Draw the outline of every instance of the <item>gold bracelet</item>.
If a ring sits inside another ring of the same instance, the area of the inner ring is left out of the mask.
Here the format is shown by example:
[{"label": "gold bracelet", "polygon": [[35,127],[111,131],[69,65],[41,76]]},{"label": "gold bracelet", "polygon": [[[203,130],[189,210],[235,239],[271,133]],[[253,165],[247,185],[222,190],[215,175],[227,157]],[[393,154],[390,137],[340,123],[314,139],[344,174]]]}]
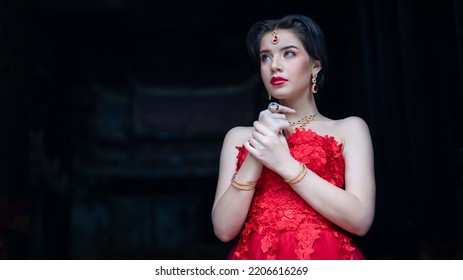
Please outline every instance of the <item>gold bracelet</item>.
[{"label": "gold bracelet", "polygon": [[301,163],[300,164],[300,170],[298,174],[293,178],[285,180],[285,182],[291,185],[297,184],[298,183],[304,178],[307,173],[308,170],[305,164]]},{"label": "gold bracelet", "polygon": [[237,184],[234,180],[233,182],[232,180],[231,185],[234,187],[240,190],[247,191],[251,191],[255,189],[255,186],[245,187],[238,185]]},{"label": "gold bracelet", "polygon": [[255,189],[255,184],[256,186],[257,181],[252,182],[248,183],[241,183],[235,180],[236,173],[235,173],[232,178],[231,185],[236,188],[242,190],[246,191],[250,191]]}]

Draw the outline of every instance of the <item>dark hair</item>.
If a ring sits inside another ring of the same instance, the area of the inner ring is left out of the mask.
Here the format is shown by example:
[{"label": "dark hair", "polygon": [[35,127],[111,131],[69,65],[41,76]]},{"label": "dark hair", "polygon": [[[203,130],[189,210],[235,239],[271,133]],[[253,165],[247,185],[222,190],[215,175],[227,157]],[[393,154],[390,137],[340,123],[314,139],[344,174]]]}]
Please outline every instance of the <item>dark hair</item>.
[{"label": "dark hair", "polygon": [[303,45],[308,54],[312,59],[319,60],[322,67],[317,78],[317,84],[319,89],[322,89],[325,80],[324,75],[327,69],[328,61],[324,35],[317,23],[307,16],[298,14],[290,14],[280,19],[262,20],[255,23],[249,29],[246,40],[247,49],[254,61],[258,64],[260,64],[260,44],[263,37],[267,32],[272,32],[275,28],[289,30],[296,35]]}]

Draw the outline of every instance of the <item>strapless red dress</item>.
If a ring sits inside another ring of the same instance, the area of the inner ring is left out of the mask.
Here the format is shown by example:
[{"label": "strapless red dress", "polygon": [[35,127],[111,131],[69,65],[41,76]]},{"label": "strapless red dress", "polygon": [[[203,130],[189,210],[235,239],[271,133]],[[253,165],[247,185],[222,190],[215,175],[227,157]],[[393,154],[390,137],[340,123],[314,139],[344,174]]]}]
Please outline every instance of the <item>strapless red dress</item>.
[{"label": "strapless red dress", "polygon": [[[319,260],[328,259],[334,260],[351,259],[365,259],[361,251],[348,233],[328,220],[318,213],[308,204],[276,173],[264,167],[261,176],[258,180],[249,213],[237,243],[229,254],[227,259],[241,259],[264,260],[278,259],[283,260],[315,259]],[[287,140],[292,156],[304,164],[311,170],[329,182],[340,188],[344,188],[344,179],[345,165],[342,153],[342,144],[337,142],[332,136],[322,136],[309,129],[297,129],[294,133],[288,136]],[[243,147],[236,147],[239,151],[237,169],[238,170],[249,152]]]}]

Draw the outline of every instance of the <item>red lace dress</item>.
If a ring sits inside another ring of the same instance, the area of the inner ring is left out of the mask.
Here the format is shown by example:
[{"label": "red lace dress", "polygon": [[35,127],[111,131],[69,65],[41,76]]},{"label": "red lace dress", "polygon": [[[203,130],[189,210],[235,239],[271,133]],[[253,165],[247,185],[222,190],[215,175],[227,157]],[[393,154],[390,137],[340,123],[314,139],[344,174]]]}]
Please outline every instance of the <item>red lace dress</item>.
[{"label": "red lace dress", "polygon": [[[363,255],[348,233],[320,215],[309,205],[276,173],[264,167],[257,184],[256,189],[248,216],[238,242],[229,255],[228,259],[287,259],[291,260],[304,259],[364,259]],[[319,135],[311,130],[297,129],[287,139],[291,153],[294,158],[307,165],[307,167],[324,179],[340,188],[344,188],[344,160],[342,154],[342,144],[338,143],[333,137]],[[238,170],[249,152],[243,147],[237,147],[239,151],[237,168]]]}]

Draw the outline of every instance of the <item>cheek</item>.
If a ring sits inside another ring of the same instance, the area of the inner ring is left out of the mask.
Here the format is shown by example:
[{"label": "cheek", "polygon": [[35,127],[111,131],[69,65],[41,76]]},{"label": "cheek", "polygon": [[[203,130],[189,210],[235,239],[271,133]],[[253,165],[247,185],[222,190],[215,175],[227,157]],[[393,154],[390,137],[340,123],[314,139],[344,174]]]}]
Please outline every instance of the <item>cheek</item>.
[{"label": "cheek", "polygon": [[306,61],[299,61],[295,68],[299,73],[304,74],[310,73],[311,70],[310,63]]},{"label": "cheek", "polygon": [[271,87],[270,82],[271,76],[270,72],[267,68],[263,67],[260,68],[260,73],[263,84],[267,91],[271,91]]},{"label": "cheek", "polygon": [[260,68],[260,73],[263,80],[266,81],[266,77],[267,79],[270,75],[270,73],[266,67],[262,66]]},{"label": "cheek", "polygon": [[295,74],[304,79],[310,79],[311,75],[311,68],[308,63],[302,63],[304,62],[294,65],[293,72]]}]

